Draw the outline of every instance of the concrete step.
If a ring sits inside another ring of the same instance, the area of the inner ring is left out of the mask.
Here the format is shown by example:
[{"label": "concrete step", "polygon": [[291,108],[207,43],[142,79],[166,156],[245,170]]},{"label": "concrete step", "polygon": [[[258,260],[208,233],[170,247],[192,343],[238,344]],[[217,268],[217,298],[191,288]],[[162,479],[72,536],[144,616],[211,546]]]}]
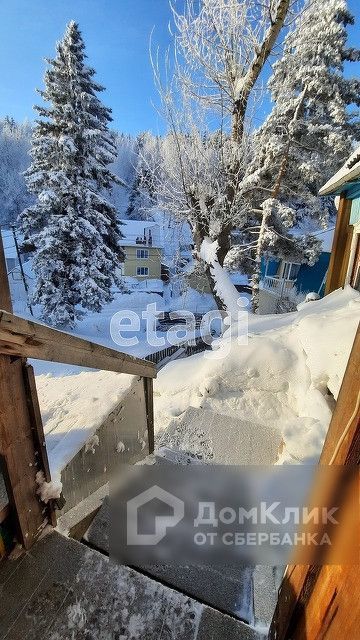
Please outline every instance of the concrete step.
[{"label": "concrete step", "polygon": [[179,418],[173,419],[164,433],[157,439],[157,448],[164,447],[175,450],[181,450],[192,454],[199,460],[206,462],[231,465],[244,465],[253,464],[262,465],[275,464],[282,441],[280,432],[271,426],[258,423],[252,423],[240,418],[236,418],[207,410],[196,408],[190,406]]},{"label": "concrete step", "polygon": [[[229,565],[226,569],[209,566],[189,566],[175,565],[153,566],[135,565],[137,569],[174,588],[218,610],[248,623],[253,622],[253,596],[252,567],[234,568]],[[104,504],[95,517],[84,537],[87,544],[105,554],[109,554],[109,538],[110,516],[109,500],[105,499]],[[164,464],[164,458],[160,462]]]},{"label": "concrete step", "polygon": [[[223,612],[248,623],[252,622],[254,618],[253,605],[253,594],[252,567],[244,567],[240,569],[229,566],[225,569],[209,566],[173,566],[149,566],[135,565],[138,569],[186,594]],[[109,541],[110,513],[109,502],[106,497],[102,506],[85,534],[84,539],[90,546],[99,550],[105,554],[109,554]],[[141,464],[155,464],[159,465],[178,464],[183,465],[202,464],[196,455],[182,450],[163,447],[155,454],[146,458]]]},{"label": "concrete step", "polygon": [[[253,424],[243,420],[201,409],[189,407],[180,418],[174,419],[158,441],[158,448],[155,454],[147,457],[141,464],[178,464],[183,465],[208,463],[241,465],[254,464],[273,464],[276,460],[281,441],[279,432],[259,424]],[[255,583],[253,577],[253,568],[244,566],[240,570],[231,566],[219,569],[211,566],[154,566],[150,567],[138,566],[138,569],[221,612],[237,618],[250,624],[254,621],[268,623],[271,618],[271,608],[273,604],[274,592],[271,580],[267,580],[268,573],[257,572]],[[109,539],[108,535],[110,518],[108,501],[106,500],[85,535],[87,543],[104,553],[109,553]],[[266,596],[267,584],[272,588]],[[254,583],[257,590],[254,594]]]},{"label": "concrete step", "polygon": [[139,640],[250,640],[260,640],[261,636],[248,626],[216,611],[130,568],[113,564],[103,555],[52,530],[35,544],[31,551],[14,560],[6,559],[0,565],[0,638],[8,640],[83,640]]}]

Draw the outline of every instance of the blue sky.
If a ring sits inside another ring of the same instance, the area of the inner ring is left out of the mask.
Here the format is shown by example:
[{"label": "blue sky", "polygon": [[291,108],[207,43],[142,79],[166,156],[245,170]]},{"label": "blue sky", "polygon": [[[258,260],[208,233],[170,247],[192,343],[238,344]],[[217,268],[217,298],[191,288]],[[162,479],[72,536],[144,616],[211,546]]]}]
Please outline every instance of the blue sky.
[{"label": "blue sky", "polygon": [[[170,42],[168,26],[171,15],[167,0],[0,0],[0,116],[10,115],[19,120],[34,118],[32,107],[39,100],[34,87],[43,87],[44,58],[53,56],[55,42],[62,36],[67,22],[72,19],[78,20],[85,40],[89,62],[97,70],[97,80],[106,87],[103,97],[104,102],[113,109],[114,125],[118,130],[133,133],[149,129],[156,133],[162,130],[161,120],[152,105],[157,99],[149,59],[149,39],[151,31],[154,26],[154,41],[164,49]],[[349,0],[349,6],[357,18],[357,25],[350,30],[350,43],[360,46],[360,0]],[[353,73],[360,73],[360,63],[353,66]]]}]

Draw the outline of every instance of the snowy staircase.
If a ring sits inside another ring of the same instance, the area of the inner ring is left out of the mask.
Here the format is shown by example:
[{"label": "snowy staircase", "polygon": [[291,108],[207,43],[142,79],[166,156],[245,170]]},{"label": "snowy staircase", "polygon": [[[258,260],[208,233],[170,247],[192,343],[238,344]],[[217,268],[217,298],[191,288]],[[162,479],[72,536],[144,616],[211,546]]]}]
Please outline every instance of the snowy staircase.
[{"label": "snowy staircase", "polygon": [[31,551],[12,559],[6,559],[0,563],[0,637],[10,640],[98,640],[241,640],[261,640],[261,636],[248,626],[205,605],[133,569],[111,563],[104,555],[54,531],[50,531],[32,547]]},{"label": "snowy staircase", "polygon": [[218,464],[233,465],[246,465],[251,464],[262,465],[275,464],[281,444],[281,437],[280,432],[269,425],[255,424],[242,419],[191,406],[178,418],[173,419],[166,430],[157,440],[157,448],[164,448],[191,453],[201,460]]},{"label": "snowy staircase", "polygon": [[[180,417],[173,420],[157,442],[158,448],[157,453],[147,458],[144,463],[161,465],[172,464],[212,463],[221,464],[274,464],[281,442],[280,434],[275,430],[232,417],[193,407],[189,407]],[[270,612],[276,598],[276,587],[268,595],[264,594],[264,577],[261,571],[254,572],[251,567],[219,569],[211,566],[191,567],[178,566],[154,567],[149,568],[138,566],[137,570],[149,573],[155,579],[198,601],[211,607],[223,614],[250,624],[259,619],[256,609],[260,594],[260,606],[269,595],[270,600],[269,606]],[[107,499],[84,536],[88,545],[108,555],[109,552],[109,509]],[[243,625],[250,632],[254,633],[249,626]],[[265,580],[265,585],[269,584],[269,580]],[[245,635],[240,637],[258,637]],[[259,585],[263,590],[259,593]],[[262,619],[264,623],[270,621]]]}]

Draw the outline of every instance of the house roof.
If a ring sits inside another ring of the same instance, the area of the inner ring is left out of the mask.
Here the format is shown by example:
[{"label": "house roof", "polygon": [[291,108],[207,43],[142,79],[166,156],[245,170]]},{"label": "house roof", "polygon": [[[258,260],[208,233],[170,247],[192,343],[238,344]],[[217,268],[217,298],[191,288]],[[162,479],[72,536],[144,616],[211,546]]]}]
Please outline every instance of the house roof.
[{"label": "house roof", "polygon": [[339,170],[319,191],[320,195],[329,195],[339,193],[351,187],[353,182],[360,182],[360,145],[351,155],[349,158]]},{"label": "house roof", "polygon": [[121,246],[137,246],[136,239],[140,237],[144,237],[144,233],[148,238],[149,232],[151,232],[152,240],[152,247],[159,248],[163,248],[164,245],[160,225],[153,221],[133,220],[124,220],[120,220],[121,225],[120,230],[124,237],[120,240]]}]

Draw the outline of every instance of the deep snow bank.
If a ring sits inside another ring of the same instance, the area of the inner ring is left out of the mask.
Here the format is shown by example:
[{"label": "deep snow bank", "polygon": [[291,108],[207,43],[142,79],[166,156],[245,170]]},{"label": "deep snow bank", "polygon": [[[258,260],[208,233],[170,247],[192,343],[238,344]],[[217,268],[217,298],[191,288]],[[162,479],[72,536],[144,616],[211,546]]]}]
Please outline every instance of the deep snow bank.
[{"label": "deep snow bank", "polygon": [[170,363],[160,373],[155,385],[155,423],[157,432],[165,429],[172,417],[178,416],[190,405],[207,409],[278,428],[283,437],[284,449],[278,462],[314,460],[319,455],[331,417],[334,401],[337,397],[357,327],[360,320],[360,294],[348,287],[344,290],[339,290],[321,300],[301,304],[297,312],[272,316],[249,316],[249,340],[246,346],[238,344],[236,325],[228,330],[219,345],[217,356],[222,353],[224,357],[215,359],[211,354],[200,354],[181,361]]},{"label": "deep snow bank", "polygon": [[96,442],[94,434],[96,430],[129,389],[135,376],[103,371],[87,371],[74,375],[54,377],[50,374],[37,376],[36,381],[43,421],[52,480],[59,485],[61,471],[66,465],[87,442],[96,454]]}]

